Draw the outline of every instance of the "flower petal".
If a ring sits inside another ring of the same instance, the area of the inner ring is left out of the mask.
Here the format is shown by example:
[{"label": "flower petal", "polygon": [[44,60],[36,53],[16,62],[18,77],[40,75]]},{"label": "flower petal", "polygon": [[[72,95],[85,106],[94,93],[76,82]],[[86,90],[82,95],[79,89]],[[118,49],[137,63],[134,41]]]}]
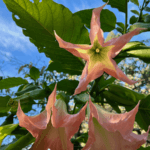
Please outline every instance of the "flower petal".
[{"label": "flower petal", "polygon": [[140,80],[137,81],[131,80],[125,75],[121,69],[120,70],[116,63],[112,58],[111,61],[113,64],[115,68],[115,70],[110,68],[104,68],[104,73],[105,71],[108,75],[109,74],[115,78],[125,82],[131,85],[136,83],[140,81]]},{"label": "flower petal", "polygon": [[55,36],[59,44],[59,48],[60,47],[65,49],[74,55],[81,58],[86,60],[87,62],[88,59],[87,50],[91,48],[92,46],[91,45],[87,45],[83,44],[82,45],[69,43],[70,42],[66,42],[59,37],[56,33],[54,30],[54,32]]},{"label": "flower petal", "polygon": [[70,141],[67,141],[67,135],[65,133],[65,129],[63,128],[57,128],[53,127],[53,126],[51,122],[51,120],[48,124],[46,129],[41,131],[40,131],[39,135],[36,139],[30,150],[49,150],[47,149],[54,150],[69,150],[67,149],[73,150],[73,146]]},{"label": "flower petal", "polygon": [[73,135],[77,132],[81,123],[85,118],[85,110],[87,106],[87,104],[82,108],[78,114],[70,115],[67,112],[67,110],[66,105],[64,101],[59,99],[59,100],[56,101],[55,106],[53,106],[52,110],[53,114],[52,115],[51,120],[47,126],[47,128],[40,133],[40,134],[33,145],[31,150],[41,149],[46,150],[49,148],[53,150],[73,150],[73,145],[70,140]]},{"label": "flower petal", "polygon": [[122,114],[116,114],[110,113],[105,110],[98,105],[92,103],[90,99],[89,102],[90,110],[89,129],[89,137],[87,142],[83,150],[93,150],[97,149],[108,150],[123,150],[127,149],[130,150],[134,150],[138,149],[141,145],[145,143],[148,135],[149,130],[145,133],[141,135],[137,135],[133,133],[132,133],[134,121],[135,121],[135,116],[138,110],[139,104],[138,102],[137,106],[134,109],[129,112]]},{"label": "flower petal", "polygon": [[102,63],[97,63],[91,68],[89,69],[91,70],[88,70],[89,62],[87,62],[86,65],[83,70],[80,81],[79,80],[79,84],[75,91],[73,95],[75,95],[81,93],[81,92],[86,90],[87,86],[90,82],[91,81],[97,78],[102,75],[104,71],[103,72],[103,67]]},{"label": "flower petal", "polygon": [[[81,123],[85,118],[85,110],[87,106],[87,104],[82,108],[78,114],[70,115],[67,112],[67,110],[66,105],[64,101],[60,99],[56,101],[56,84],[55,87],[48,99],[48,102],[46,106],[46,109],[41,113],[39,115],[30,117],[25,115],[21,109],[20,104],[20,102],[19,102],[17,114],[19,121],[19,125],[26,128],[36,139],[30,150],[35,150],[39,149],[46,150],[49,148],[53,150],[73,150],[73,145],[70,140],[73,135],[77,132]],[[52,118],[51,115],[51,110],[52,112]]]},{"label": "flower petal", "polygon": [[100,7],[94,9],[92,13],[91,24],[90,35],[89,35],[91,43],[92,45],[94,42],[94,40],[97,34],[98,37],[98,40],[101,45],[103,45],[104,42],[103,31],[100,27],[100,13],[105,6],[106,4],[107,6],[108,1],[107,3]]},{"label": "flower petal", "polygon": [[136,28],[136,29],[128,33],[123,35],[116,38],[114,38],[103,44],[105,45],[102,46],[106,47],[105,46],[115,45],[114,46],[111,51],[111,58],[113,58],[119,54],[122,49],[130,40],[133,36],[139,34],[139,33],[141,30],[145,30],[145,28]]},{"label": "flower petal", "polygon": [[67,134],[67,136],[70,140],[71,138],[78,130],[80,125],[85,118],[85,111],[88,103],[88,101],[85,105],[77,114],[71,115],[67,113],[67,108],[65,102],[61,100],[60,102],[58,99],[58,103],[57,101],[54,107],[53,105],[53,109],[52,122],[53,126],[57,128],[64,127]]}]

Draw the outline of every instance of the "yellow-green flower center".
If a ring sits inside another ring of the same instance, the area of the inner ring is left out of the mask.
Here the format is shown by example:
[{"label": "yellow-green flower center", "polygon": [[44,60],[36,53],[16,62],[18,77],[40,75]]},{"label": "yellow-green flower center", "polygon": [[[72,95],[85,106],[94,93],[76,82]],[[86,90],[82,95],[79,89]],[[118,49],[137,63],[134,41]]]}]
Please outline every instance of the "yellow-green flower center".
[{"label": "yellow-green flower center", "polygon": [[96,52],[97,53],[101,52],[100,51],[97,47]]}]

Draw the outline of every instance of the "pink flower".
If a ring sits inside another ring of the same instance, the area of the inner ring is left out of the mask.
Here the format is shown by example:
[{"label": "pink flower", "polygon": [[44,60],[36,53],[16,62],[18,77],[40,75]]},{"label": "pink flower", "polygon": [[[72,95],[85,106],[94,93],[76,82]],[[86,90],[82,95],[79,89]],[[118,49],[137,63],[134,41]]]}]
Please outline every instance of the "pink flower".
[{"label": "pink flower", "polygon": [[145,133],[141,135],[139,135],[132,133],[136,113],[137,113],[140,101],[134,109],[129,112],[122,114],[116,114],[110,113],[106,111],[98,105],[92,103],[90,99],[89,102],[90,112],[88,109],[88,113],[90,113],[89,124],[89,135],[88,140],[83,150],[99,150],[97,149],[104,150],[136,150],[141,147],[140,146],[146,142],[149,130]]},{"label": "pink flower", "polygon": [[116,63],[113,59],[115,57],[119,54],[122,49],[130,40],[133,36],[138,34],[141,30],[146,29],[144,28],[138,28],[128,33],[116,38],[114,38],[105,43],[104,42],[103,31],[100,27],[100,12],[101,12],[103,8],[107,3],[102,6],[94,9],[92,13],[91,26],[90,34],[89,35],[91,43],[91,45],[87,45],[83,44],[82,45],[69,43],[70,42],[66,42],[59,37],[54,30],[55,35],[60,47],[65,49],[74,55],[83,59],[87,61],[87,62],[82,72],[81,78],[78,86],[75,91],[74,95],[78,94],[83,91],[85,91],[89,82],[99,77],[105,72],[110,75],[131,85],[132,84],[134,84],[139,81],[136,81],[130,80],[118,67]]},{"label": "pink flower", "polygon": [[21,127],[25,127],[32,135],[32,136],[36,138],[35,142],[32,147],[31,150],[46,150],[49,148],[52,150],[73,150],[73,145],[70,140],[75,133],[77,132],[82,121],[84,120],[85,116],[85,110],[87,106],[87,104],[82,108],[78,114],[70,115],[67,112],[66,105],[64,101],[60,99],[56,101],[56,86],[55,86],[54,90],[51,94],[48,99],[48,104],[47,102],[46,108],[43,112],[36,116],[26,116],[23,112],[20,106],[20,101],[18,105],[17,116],[19,120],[19,124]]}]

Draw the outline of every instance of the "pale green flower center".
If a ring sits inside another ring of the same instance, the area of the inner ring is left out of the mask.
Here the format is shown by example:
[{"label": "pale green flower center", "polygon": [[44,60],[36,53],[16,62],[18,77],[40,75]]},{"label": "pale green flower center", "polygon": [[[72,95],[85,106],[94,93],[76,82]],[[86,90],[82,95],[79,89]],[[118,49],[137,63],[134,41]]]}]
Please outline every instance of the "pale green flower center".
[{"label": "pale green flower center", "polygon": [[101,52],[100,51],[97,47],[96,52],[97,53]]}]

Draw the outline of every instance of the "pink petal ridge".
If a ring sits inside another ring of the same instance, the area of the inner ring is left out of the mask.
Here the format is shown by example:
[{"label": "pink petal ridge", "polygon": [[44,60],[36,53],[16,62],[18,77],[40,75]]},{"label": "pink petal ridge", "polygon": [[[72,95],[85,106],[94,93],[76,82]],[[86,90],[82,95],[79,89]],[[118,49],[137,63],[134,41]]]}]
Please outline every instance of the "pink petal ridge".
[{"label": "pink petal ridge", "polygon": [[65,102],[61,100],[56,100],[56,89],[57,85],[55,85],[55,87],[53,91],[49,97],[47,103],[46,108],[43,112],[36,116],[26,116],[21,109],[20,105],[20,101],[18,105],[17,116],[19,120],[19,125],[26,128],[36,139],[30,150],[46,150],[49,148],[53,150],[73,150],[73,145],[70,140],[75,133],[77,132],[82,121],[84,120],[85,116],[85,110],[87,106],[87,104],[81,109],[79,113],[72,115],[67,114],[66,106]]},{"label": "pink petal ridge", "polygon": [[[136,113],[137,113],[140,101],[138,103],[134,109],[126,113],[122,114],[116,114],[110,113],[105,110],[104,110],[97,105],[92,103],[90,99],[89,101],[90,110],[89,129],[89,135],[88,140],[83,150],[93,150],[97,149],[106,150],[127,150],[125,149],[132,150],[136,150],[141,147],[140,146],[146,142],[150,126],[147,132],[141,135],[137,135],[133,133],[132,132]],[[94,121],[93,123],[93,116],[96,120],[96,122]]]}]

